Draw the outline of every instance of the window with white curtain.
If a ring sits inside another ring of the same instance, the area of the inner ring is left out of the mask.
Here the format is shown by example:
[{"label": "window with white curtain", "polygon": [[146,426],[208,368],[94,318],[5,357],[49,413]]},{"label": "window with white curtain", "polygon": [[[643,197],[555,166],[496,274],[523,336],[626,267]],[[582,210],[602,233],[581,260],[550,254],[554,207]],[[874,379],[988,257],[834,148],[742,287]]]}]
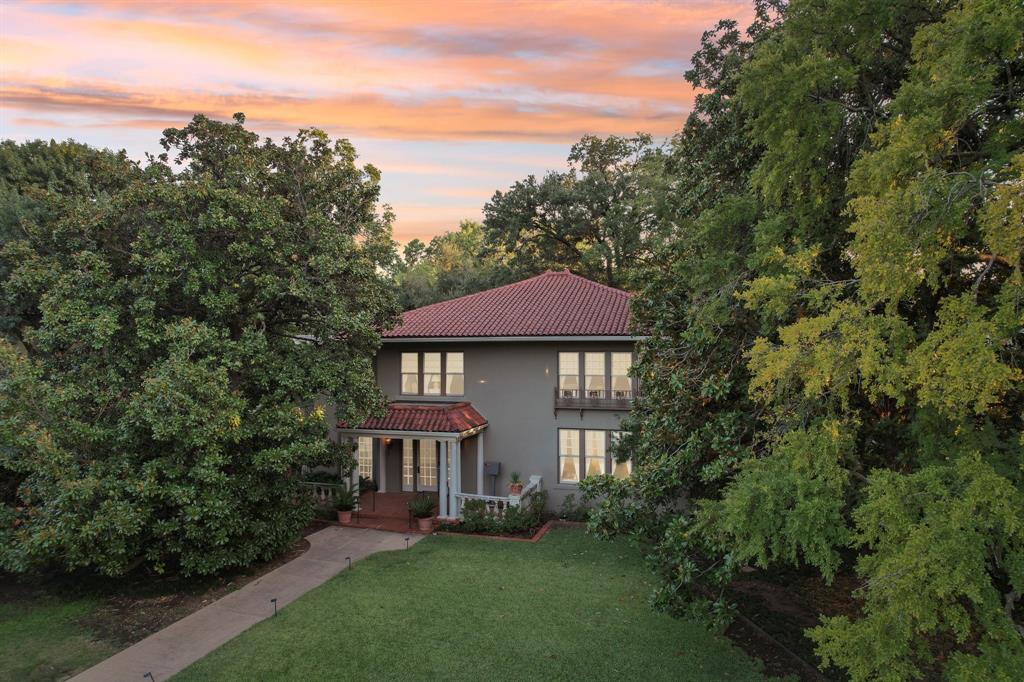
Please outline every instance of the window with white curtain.
[{"label": "window with white curtain", "polygon": [[632,353],[628,352],[613,352],[611,355],[611,385],[612,397],[617,398],[632,398],[632,386],[629,374],[632,362]]},{"label": "window with white curtain", "polygon": [[579,352],[562,352],[558,353],[559,393],[564,398],[573,398],[579,396],[580,382],[580,373]]},{"label": "window with white curtain", "polygon": [[577,483],[583,477],[610,473],[617,478],[627,478],[632,472],[632,464],[630,460],[616,463],[611,452],[613,443],[621,439],[622,432],[616,431],[585,429],[558,429],[559,443],[558,462],[559,482],[568,483]]},{"label": "window with white curtain", "polygon": [[[616,461],[614,454],[610,453],[611,474],[618,479],[624,479],[629,477],[632,472],[632,463],[630,458],[623,461]],[[624,433],[621,431],[610,431],[609,438],[610,449],[614,451]]]},{"label": "window with white curtain", "polygon": [[424,395],[441,395],[442,391],[441,374],[441,353],[429,352],[423,354],[423,371]]},{"label": "window with white curtain", "polygon": [[372,438],[368,437],[358,437],[357,452],[358,474],[361,478],[373,479],[373,445]]},{"label": "window with white curtain", "polygon": [[419,354],[414,352],[403,352],[401,355],[401,394],[419,394]]},{"label": "window with white curtain", "polygon": [[579,482],[579,460],[581,452],[579,430],[575,429],[559,429],[559,482]]},{"label": "window with white curtain", "polygon": [[445,391],[446,395],[456,396],[460,396],[464,394],[464,356],[462,352],[447,352],[445,360],[445,375],[446,387]]},{"label": "window with white curtain", "polygon": [[586,430],[584,444],[585,468],[585,476],[599,475],[606,473],[606,446],[607,432],[602,430]]},{"label": "window with white curtain", "polygon": [[461,396],[465,393],[464,352],[402,352],[401,357],[401,381],[400,392],[404,395],[418,395],[439,396],[444,395]]},{"label": "window with white curtain", "polygon": [[605,353],[601,352],[586,352],[584,355],[585,369],[585,386],[587,398],[599,398],[604,397],[605,385]]}]

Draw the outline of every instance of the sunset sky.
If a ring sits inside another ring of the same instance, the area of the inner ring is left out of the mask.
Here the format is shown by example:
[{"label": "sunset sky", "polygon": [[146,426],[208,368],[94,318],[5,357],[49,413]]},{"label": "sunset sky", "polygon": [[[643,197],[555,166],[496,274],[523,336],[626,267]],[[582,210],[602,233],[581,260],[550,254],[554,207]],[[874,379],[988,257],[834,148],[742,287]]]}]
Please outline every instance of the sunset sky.
[{"label": "sunset sky", "polygon": [[562,168],[570,144],[584,134],[649,132],[662,139],[680,127],[695,95],[682,76],[702,32],[721,18],[749,19],[750,2],[443,2],[347,2],[343,3],[177,2],[23,3],[1,0],[0,11],[0,138],[72,138],[95,145],[127,150],[134,158],[158,149],[162,129],[182,125],[196,112],[227,119],[235,111],[244,111],[252,130],[276,138],[311,125],[353,141],[363,161],[382,169],[383,198],[396,210],[395,238],[402,242],[454,229],[461,218],[480,218],[480,208],[495,191],[529,174]]}]

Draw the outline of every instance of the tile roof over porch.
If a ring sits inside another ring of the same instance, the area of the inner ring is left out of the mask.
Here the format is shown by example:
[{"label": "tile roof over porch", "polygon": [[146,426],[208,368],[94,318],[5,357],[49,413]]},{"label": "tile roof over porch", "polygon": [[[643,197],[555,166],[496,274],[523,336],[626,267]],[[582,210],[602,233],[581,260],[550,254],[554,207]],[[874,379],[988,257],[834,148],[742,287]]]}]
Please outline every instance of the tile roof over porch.
[{"label": "tile roof over porch", "polygon": [[423,432],[459,434],[485,427],[488,422],[468,401],[454,403],[432,405],[397,402],[389,403],[385,417],[370,417],[356,427],[349,427],[343,423],[338,425],[343,429],[350,428],[359,430],[399,432]]}]

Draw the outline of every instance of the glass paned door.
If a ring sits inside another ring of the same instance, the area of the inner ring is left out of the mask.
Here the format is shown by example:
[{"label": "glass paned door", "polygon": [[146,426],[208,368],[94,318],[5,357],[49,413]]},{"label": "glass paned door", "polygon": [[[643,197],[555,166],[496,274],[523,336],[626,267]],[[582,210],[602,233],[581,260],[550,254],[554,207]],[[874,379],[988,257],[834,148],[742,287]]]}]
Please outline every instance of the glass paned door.
[{"label": "glass paned door", "polygon": [[404,438],[402,442],[402,491],[410,492],[415,490],[415,470],[414,451],[413,447],[414,443],[413,439]]},{"label": "glass paned door", "polygon": [[438,441],[430,439],[422,439],[418,441],[419,443],[419,451],[418,490],[425,491],[438,491]]}]

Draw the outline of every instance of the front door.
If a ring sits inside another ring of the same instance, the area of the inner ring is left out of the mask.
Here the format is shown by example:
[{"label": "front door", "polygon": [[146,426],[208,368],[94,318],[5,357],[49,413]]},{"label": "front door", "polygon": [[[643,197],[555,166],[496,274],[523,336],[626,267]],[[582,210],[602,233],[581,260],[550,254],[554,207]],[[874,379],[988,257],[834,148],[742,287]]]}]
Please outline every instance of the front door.
[{"label": "front door", "polygon": [[438,486],[437,474],[438,472],[438,441],[430,439],[420,439],[418,443],[419,456],[417,489],[423,491],[438,491]]}]

